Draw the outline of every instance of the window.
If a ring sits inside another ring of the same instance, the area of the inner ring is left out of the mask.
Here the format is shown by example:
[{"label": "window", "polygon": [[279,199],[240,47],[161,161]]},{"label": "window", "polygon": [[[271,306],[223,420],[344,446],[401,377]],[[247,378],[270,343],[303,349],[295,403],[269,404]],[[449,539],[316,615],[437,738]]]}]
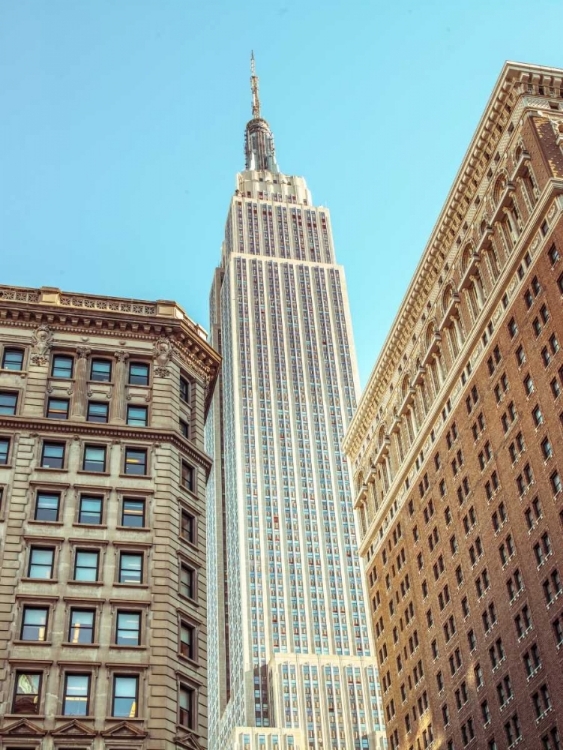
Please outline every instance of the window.
[{"label": "window", "polygon": [[185,403],[189,403],[190,399],[190,384],[188,380],[184,377],[180,377],[179,386],[180,399]]},{"label": "window", "polygon": [[145,527],[145,500],[141,499],[123,498],[122,509],[121,525],[127,527]]},{"label": "window", "polygon": [[180,571],[180,593],[189,598],[190,599],[196,599],[196,570],[185,564],[181,564]]},{"label": "window", "polygon": [[114,675],[113,684],[112,717],[134,718],[138,716],[138,690],[139,680],[138,676],[124,675]]},{"label": "window", "polygon": [[185,421],[180,419],[179,422],[179,428],[181,433],[185,438],[189,439],[190,435],[189,434],[189,424]]},{"label": "window", "polygon": [[92,381],[105,382],[110,382],[112,371],[111,361],[102,359],[93,359],[91,363],[90,378]]},{"label": "window", "polygon": [[94,642],[95,610],[89,609],[82,609],[72,608],[70,611],[68,641],[69,643],[78,644],[90,644]]},{"label": "window", "polygon": [[42,680],[42,673],[34,672],[16,672],[14,696],[12,711],[15,714],[39,714],[41,696]]},{"label": "window", "polygon": [[89,674],[66,674],[63,701],[63,715],[68,716],[87,716],[89,712],[90,681],[91,677]]},{"label": "window", "polygon": [[561,745],[559,733],[557,727],[552,727],[549,732],[541,736],[542,744],[542,750],[561,750]]},{"label": "window", "polygon": [[532,411],[532,416],[534,423],[537,427],[543,423],[543,416],[540,408],[537,404]]},{"label": "window", "polygon": [[54,556],[54,548],[32,547],[30,553],[28,573],[28,577],[34,579],[40,579],[45,580],[52,579],[53,574]]},{"label": "window", "polygon": [[482,687],[483,683],[483,674],[482,669],[479,663],[475,665],[474,670],[475,679],[476,687],[478,688]]},{"label": "window", "polygon": [[191,492],[194,492],[195,486],[195,469],[191,466],[184,462],[182,462],[182,467],[181,482],[183,486]]},{"label": "window", "polygon": [[34,519],[49,522],[58,522],[60,498],[60,493],[49,493],[41,491],[38,491],[36,497],[35,514]]},{"label": "window", "polygon": [[196,657],[197,633],[195,626],[185,622],[181,622],[180,627],[180,653],[184,656],[195,661]]},{"label": "window", "polygon": [[85,524],[98,525],[102,523],[103,499],[101,496],[93,496],[82,494],[80,497],[79,502],[78,523]]},{"label": "window", "polygon": [[76,550],[75,556],[74,575],[74,581],[85,581],[92,582],[98,580],[99,560],[99,550]]},{"label": "window", "polygon": [[541,718],[541,716],[552,708],[552,706],[547,686],[545,683],[532,695],[532,699],[534,706],[537,719]]},{"label": "window", "polygon": [[550,383],[550,385],[554,399],[558,398],[561,393],[561,387],[557,378],[553,378]]},{"label": "window", "polygon": [[148,411],[147,407],[141,406],[137,406],[129,405],[127,408],[127,424],[132,426],[145,427],[147,426],[148,418]]},{"label": "window", "polygon": [[68,419],[69,411],[69,400],[67,399],[49,398],[47,404],[47,418],[60,420],[64,420]]},{"label": "window", "polygon": [[190,728],[195,728],[195,702],[196,692],[194,689],[184,685],[180,685],[179,692],[179,699],[178,703],[179,707],[178,723],[182,726]]},{"label": "window", "polygon": [[534,387],[532,377],[528,374],[527,374],[523,381],[524,386],[526,394],[529,395],[534,391]]},{"label": "window", "polygon": [[532,624],[530,612],[528,605],[526,604],[522,609],[516,616],[514,620],[517,633],[519,640],[530,629],[532,628]]},{"label": "window", "polygon": [[71,379],[73,376],[73,366],[74,362],[73,357],[61,355],[54,355],[52,362],[52,368],[51,373],[52,377],[57,378]]},{"label": "window", "polygon": [[126,447],[125,452],[125,474],[134,475],[147,475],[147,451],[143,449]]},{"label": "window", "polygon": [[554,333],[549,337],[549,342],[551,350],[554,355],[558,352],[560,348],[557,337],[555,333]]},{"label": "window", "polygon": [[20,371],[23,369],[23,364],[24,352],[20,349],[6,348],[4,351],[2,361],[2,369]]},{"label": "window", "polygon": [[505,732],[509,748],[510,747],[517,742],[522,736],[521,731],[518,715],[514,714],[504,725]]},{"label": "window", "polygon": [[547,347],[543,347],[541,351],[542,360],[544,364],[545,368],[546,367],[550,364],[551,360],[551,356],[549,351]]},{"label": "window", "polygon": [[64,468],[65,450],[65,443],[52,443],[44,442],[42,447],[41,466],[43,468],[47,468],[60,469]]},{"label": "window", "polygon": [[91,472],[105,472],[106,468],[106,447],[100,446],[86,445],[84,449],[83,470]]},{"label": "window", "polygon": [[129,384],[147,386],[149,385],[149,365],[144,363],[135,362],[131,362],[129,366],[129,376],[128,380]]},{"label": "window", "polygon": [[541,660],[538,646],[535,642],[523,655],[523,660],[528,678],[532,677],[541,667]]},{"label": "window", "polygon": [[196,538],[197,522],[196,517],[182,508],[181,515],[181,528],[180,533],[181,537],[192,544],[196,544]]},{"label": "window", "polygon": [[547,437],[542,440],[541,445],[542,452],[545,460],[549,459],[553,456],[553,452],[551,444]]},{"label": "window", "polygon": [[143,563],[143,553],[129,553],[121,552],[120,556],[119,575],[119,583],[138,584],[142,583]]},{"label": "window", "polygon": [[109,407],[108,403],[90,401],[88,402],[87,417],[87,421],[104,423],[108,423],[108,413]]},{"label": "window", "polygon": [[0,415],[16,415],[17,399],[17,395],[18,394],[4,391],[0,391]]},{"label": "window", "polygon": [[560,476],[557,470],[550,475],[550,481],[553,493],[555,495],[559,494],[562,490],[562,484]]},{"label": "window", "polygon": [[477,644],[476,639],[476,637],[473,629],[471,629],[467,634],[469,648],[471,652],[475,650]]},{"label": "window", "polygon": [[141,633],[141,613],[132,611],[118,611],[116,621],[116,644],[124,646],[139,646],[141,641],[140,639]]},{"label": "window", "polygon": [[515,352],[515,354],[518,366],[520,366],[524,364],[526,360],[524,349],[522,345],[519,345]]},{"label": "window", "polygon": [[518,331],[518,327],[516,322],[514,318],[511,318],[508,324],[508,330],[511,338],[513,338],[517,335]]},{"label": "window", "polygon": [[554,245],[552,245],[549,250],[548,253],[549,260],[551,265],[553,266],[560,258],[560,256],[557,247]]},{"label": "window", "polygon": [[46,641],[47,634],[48,614],[49,611],[47,607],[41,607],[25,606],[23,610],[22,622],[20,636],[21,641],[37,641],[39,642]]},{"label": "window", "polygon": [[4,438],[0,438],[0,465],[7,465],[8,461],[10,443],[9,439]]}]

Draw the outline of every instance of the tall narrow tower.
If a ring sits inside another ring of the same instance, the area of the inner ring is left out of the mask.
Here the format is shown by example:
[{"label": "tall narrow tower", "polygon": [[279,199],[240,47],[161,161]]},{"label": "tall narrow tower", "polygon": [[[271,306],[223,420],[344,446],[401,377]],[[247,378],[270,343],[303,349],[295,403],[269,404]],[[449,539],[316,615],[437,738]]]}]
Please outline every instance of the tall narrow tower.
[{"label": "tall narrow tower", "polygon": [[378,675],[367,625],[348,471],[341,444],[356,405],[357,373],[343,269],[335,263],[329,211],[314,205],[304,179],[279,172],[272,133],[261,113],[257,76],[251,59],[252,116],[245,133],[245,170],[237,175],[236,189],[229,208],[220,264],[215,273],[210,299],[212,340],[223,356],[222,374],[208,421],[207,446],[214,459],[208,506],[210,734],[211,749],[379,749],[384,741]]}]

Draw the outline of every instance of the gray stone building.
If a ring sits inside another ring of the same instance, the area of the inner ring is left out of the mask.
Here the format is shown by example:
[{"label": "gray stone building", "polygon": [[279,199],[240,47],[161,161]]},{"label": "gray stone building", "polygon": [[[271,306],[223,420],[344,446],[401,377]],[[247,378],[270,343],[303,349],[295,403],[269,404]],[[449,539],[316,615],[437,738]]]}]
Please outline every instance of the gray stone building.
[{"label": "gray stone building", "polygon": [[205,486],[211,463],[203,448],[204,421],[218,372],[219,357],[206,340],[206,334],[174,302],[151,302],[65,293],[53,288],[27,289],[1,286],[0,299],[0,749],[25,750],[65,748],[158,750],[207,747],[207,720],[205,526]]}]

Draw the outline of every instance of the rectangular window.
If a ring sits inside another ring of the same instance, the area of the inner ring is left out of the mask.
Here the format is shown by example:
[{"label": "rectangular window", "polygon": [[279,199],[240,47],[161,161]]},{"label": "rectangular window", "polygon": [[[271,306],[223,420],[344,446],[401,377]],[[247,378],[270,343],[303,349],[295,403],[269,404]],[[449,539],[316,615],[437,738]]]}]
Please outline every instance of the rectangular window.
[{"label": "rectangular window", "polygon": [[196,628],[192,625],[185,622],[181,622],[180,631],[180,653],[184,656],[195,661],[196,655]]},{"label": "rectangular window", "polygon": [[53,355],[51,375],[55,378],[71,379],[73,376],[73,366],[74,362],[73,357],[61,355]]},{"label": "rectangular window", "polygon": [[125,448],[125,474],[134,475],[147,475],[147,452],[145,449],[131,448]]},{"label": "rectangular window", "polygon": [[116,644],[124,646],[139,646],[141,641],[140,639],[141,631],[141,612],[118,611],[116,622]]},{"label": "rectangular window", "polygon": [[84,494],[80,495],[79,506],[78,523],[85,524],[98,525],[102,523],[103,503],[103,498],[100,496],[92,496]]},{"label": "rectangular window", "polygon": [[102,359],[93,359],[91,363],[90,379],[93,381],[104,382],[110,382],[111,380],[112,368],[111,361]]},{"label": "rectangular window", "polygon": [[4,438],[0,438],[0,465],[7,465],[8,461],[10,443],[9,439]]},{"label": "rectangular window", "polygon": [[60,469],[64,468],[65,450],[65,443],[58,443],[44,442],[42,448],[41,463],[41,467],[44,468]]},{"label": "rectangular window", "polygon": [[7,348],[4,351],[2,361],[2,369],[20,371],[23,369],[24,352],[21,349]]},{"label": "rectangular window", "polygon": [[49,522],[58,522],[60,499],[60,493],[49,493],[41,491],[38,491],[36,497],[35,515],[34,519]]},{"label": "rectangular window", "polygon": [[139,680],[138,676],[124,675],[114,675],[113,684],[112,717],[134,718],[138,716],[138,690]]},{"label": "rectangular window", "polygon": [[195,471],[193,467],[186,463],[182,461],[182,467],[181,482],[183,486],[191,492],[194,492],[195,484]]},{"label": "rectangular window", "polygon": [[184,377],[180,377],[179,386],[180,399],[185,403],[189,403],[190,399],[190,384],[188,380]]},{"label": "rectangular window", "polygon": [[147,386],[149,385],[149,365],[147,364],[136,362],[131,362],[129,366],[129,376],[128,380],[129,384]]},{"label": "rectangular window", "polygon": [[42,673],[34,672],[16,672],[14,696],[12,711],[15,714],[39,714],[41,696],[42,680]]},{"label": "rectangular window", "polygon": [[67,399],[49,398],[47,404],[47,411],[46,416],[50,419],[64,420],[68,419],[69,411],[69,400]]},{"label": "rectangular window", "polygon": [[196,544],[196,517],[187,511],[182,509],[181,514],[181,530],[180,534],[182,538],[191,543]]},{"label": "rectangular window", "polygon": [[66,674],[63,701],[63,716],[87,716],[89,712],[90,678],[92,677],[88,674]]},{"label": "rectangular window", "polygon": [[192,568],[185,564],[181,564],[180,571],[180,593],[192,600],[194,600],[196,596],[196,571]]},{"label": "rectangular window", "polygon": [[20,639],[24,641],[46,641],[47,635],[48,613],[49,611],[47,607],[41,607],[25,606],[23,612]]},{"label": "rectangular window", "polygon": [[100,446],[86,445],[84,449],[83,470],[91,472],[105,472],[106,466],[106,447]]},{"label": "rectangular window", "polygon": [[147,407],[141,406],[137,406],[129,405],[127,408],[127,424],[133,426],[146,427],[148,422],[148,411]]},{"label": "rectangular window", "polygon": [[52,579],[53,575],[54,555],[54,548],[32,547],[30,553],[28,572],[28,578],[47,580]]},{"label": "rectangular window", "polygon": [[179,724],[182,726],[193,729],[195,728],[195,710],[194,712],[196,691],[194,689],[184,685],[180,685],[179,702]]},{"label": "rectangular window", "polygon": [[109,404],[105,402],[88,401],[87,417],[87,421],[93,422],[108,423]]},{"label": "rectangular window", "polygon": [[129,553],[121,552],[120,556],[119,577],[119,583],[136,584],[142,583],[143,563],[143,553]]},{"label": "rectangular window", "polygon": [[183,420],[179,419],[179,428],[181,433],[185,438],[189,439],[189,426],[187,422]]},{"label": "rectangular window", "polygon": [[128,527],[145,527],[145,500],[128,498],[123,498],[122,511],[121,525]]},{"label": "rectangular window", "polygon": [[95,610],[87,609],[80,609],[72,608],[70,612],[68,639],[69,643],[78,644],[89,644],[94,643]]},{"label": "rectangular window", "polygon": [[74,570],[74,581],[86,581],[90,582],[98,580],[99,562],[99,550],[76,550]]},{"label": "rectangular window", "polygon": [[0,415],[15,415],[17,406],[17,399],[18,397],[16,393],[1,391],[0,394]]}]

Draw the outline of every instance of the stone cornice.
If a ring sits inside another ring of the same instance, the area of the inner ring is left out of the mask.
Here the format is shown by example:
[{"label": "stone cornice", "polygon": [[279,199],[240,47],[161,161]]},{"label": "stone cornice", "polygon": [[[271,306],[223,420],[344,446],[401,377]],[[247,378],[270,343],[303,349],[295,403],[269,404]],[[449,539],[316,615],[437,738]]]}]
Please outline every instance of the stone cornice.
[{"label": "stone cornice", "polygon": [[134,443],[171,443],[185,455],[204,468],[208,477],[211,468],[212,462],[209,456],[179,434],[171,430],[162,430],[151,428],[144,428],[140,431],[127,426],[115,425],[104,423],[78,422],[63,420],[51,420],[44,418],[0,416],[0,433],[4,431],[12,433],[21,432],[28,432],[32,434],[48,434],[65,435],[82,439],[99,439],[111,441],[124,441]]},{"label": "stone cornice", "polygon": [[486,168],[519,100],[527,94],[536,96],[540,86],[545,87],[539,95],[546,100],[556,95],[551,93],[553,86],[560,87],[563,80],[563,70],[518,63],[506,62],[499,77],[440,214],[374,367],[344,440],[344,450],[354,462],[362,442],[375,420],[378,409],[390,385],[392,377],[423,313],[430,292],[439,275],[460,231],[462,223]]}]

